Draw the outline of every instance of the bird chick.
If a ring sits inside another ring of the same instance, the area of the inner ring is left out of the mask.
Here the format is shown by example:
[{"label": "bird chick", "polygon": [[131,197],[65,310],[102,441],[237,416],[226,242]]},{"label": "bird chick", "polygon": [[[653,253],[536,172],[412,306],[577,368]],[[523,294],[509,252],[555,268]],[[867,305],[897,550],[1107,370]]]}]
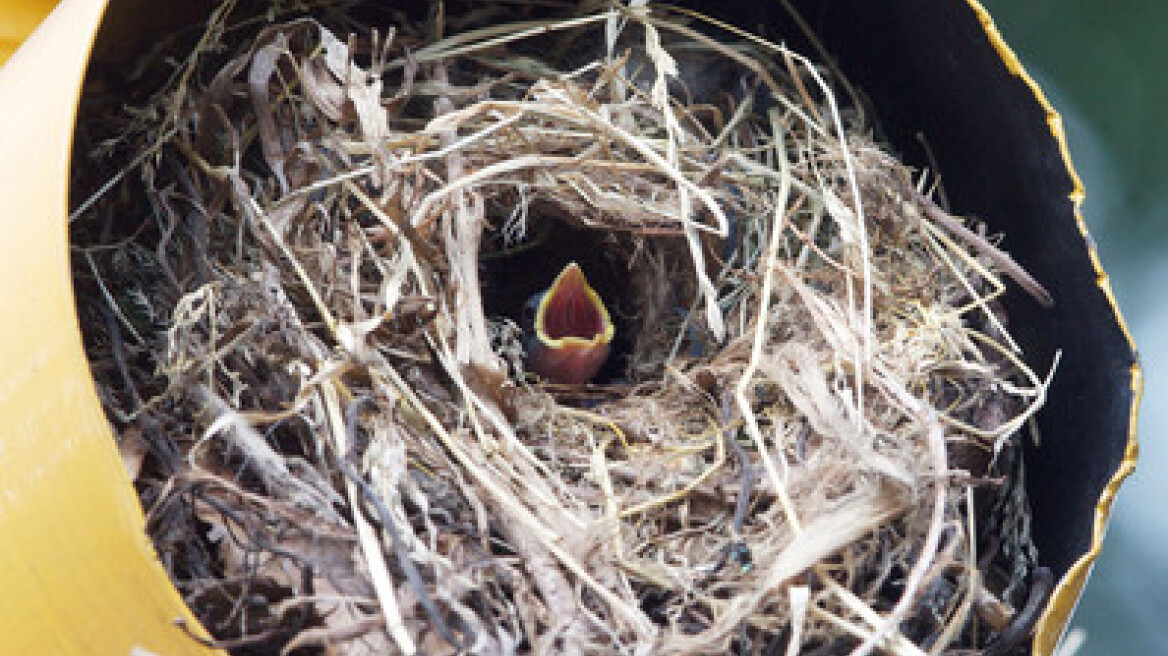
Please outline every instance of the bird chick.
[{"label": "bird chick", "polygon": [[551,382],[566,384],[583,384],[595,377],[607,358],[615,330],[608,311],[599,295],[589,284],[578,264],[572,261],[561,271],[547,290],[531,299],[528,306],[535,306],[531,332],[527,340],[526,365],[528,370]]}]

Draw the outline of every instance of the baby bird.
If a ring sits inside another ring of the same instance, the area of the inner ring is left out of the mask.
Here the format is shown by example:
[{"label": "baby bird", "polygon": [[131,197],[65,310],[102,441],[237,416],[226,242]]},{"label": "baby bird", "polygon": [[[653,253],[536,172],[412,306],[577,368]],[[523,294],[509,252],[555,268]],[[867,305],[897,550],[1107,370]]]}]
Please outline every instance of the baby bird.
[{"label": "baby bird", "polygon": [[578,264],[572,261],[561,271],[547,290],[532,297],[528,302],[528,309],[534,313],[526,341],[526,365],[528,370],[551,382],[565,384],[582,384],[591,380],[601,368],[608,356],[615,330],[608,311],[598,294],[589,284]]}]

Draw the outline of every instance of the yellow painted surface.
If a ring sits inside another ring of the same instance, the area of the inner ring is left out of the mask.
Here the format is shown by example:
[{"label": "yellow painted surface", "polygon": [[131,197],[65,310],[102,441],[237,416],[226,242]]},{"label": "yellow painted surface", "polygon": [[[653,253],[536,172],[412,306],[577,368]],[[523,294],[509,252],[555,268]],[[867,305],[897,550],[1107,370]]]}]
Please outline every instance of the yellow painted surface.
[{"label": "yellow painted surface", "polygon": [[[216,653],[201,647],[174,624],[176,617],[193,621],[156,558],[144,532],[144,519],[93,390],[73,306],[66,231],[68,167],[76,103],[90,44],[106,2],[102,0],[66,0],[0,70],[0,314],[0,652],[7,654],[98,655],[153,654],[172,656]],[[52,3],[7,1],[0,14],[24,20]]]},{"label": "yellow painted surface", "polygon": [[0,64],[7,60],[19,45],[36,27],[57,3],[57,0],[3,0],[3,6],[0,10]]}]

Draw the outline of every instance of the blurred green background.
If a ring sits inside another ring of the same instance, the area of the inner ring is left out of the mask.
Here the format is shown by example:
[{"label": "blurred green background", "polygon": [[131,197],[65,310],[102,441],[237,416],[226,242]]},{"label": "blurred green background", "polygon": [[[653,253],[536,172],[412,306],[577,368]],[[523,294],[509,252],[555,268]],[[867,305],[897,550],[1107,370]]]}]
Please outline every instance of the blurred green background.
[{"label": "blurred green background", "polygon": [[1168,113],[1168,0],[983,0],[1010,44],[1062,114],[1066,124],[1071,152],[1087,191],[1084,213],[1140,351],[1145,371],[1145,394],[1141,409],[1141,458],[1136,472],[1120,493],[1107,542],[1071,626],[1085,629],[1086,641],[1078,651],[1079,656],[1138,656],[1168,654],[1168,517],[1164,502],[1168,497],[1168,446],[1160,438],[1168,429],[1168,391],[1164,390],[1168,352],[1168,161],[1168,131],[1163,128]]}]

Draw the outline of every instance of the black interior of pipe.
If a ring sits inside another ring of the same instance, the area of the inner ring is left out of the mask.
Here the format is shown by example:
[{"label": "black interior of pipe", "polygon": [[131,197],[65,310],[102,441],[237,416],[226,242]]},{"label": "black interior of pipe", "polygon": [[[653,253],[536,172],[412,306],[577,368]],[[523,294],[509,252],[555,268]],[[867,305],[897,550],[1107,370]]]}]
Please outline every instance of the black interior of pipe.
[{"label": "black interior of pipe", "polygon": [[922,167],[926,161],[917,135],[922,135],[934,152],[954,212],[983,219],[993,231],[1005,233],[1004,247],[1054,295],[1055,307],[1046,309],[1013,287],[1006,300],[1011,332],[1018,339],[1029,365],[1041,375],[1049,371],[1057,350],[1063,353],[1045,406],[1037,418],[1040,447],[1027,439],[1026,476],[1033,513],[1033,533],[1041,563],[1061,574],[1090,548],[1095,506],[1123,458],[1132,407],[1131,371],[1136,358],[1117,321],[1116,311],[1099,285],[1090,241],[1080,232],[1071,198],[1076,186],[1048,122],[1050,118],[1024,80],[1009,69],[986,35],[975,10],[965,2],[926,0],[807,0],[800,3],[811,25],[851,80],[866,92],[887,137],[905,161]]}]

